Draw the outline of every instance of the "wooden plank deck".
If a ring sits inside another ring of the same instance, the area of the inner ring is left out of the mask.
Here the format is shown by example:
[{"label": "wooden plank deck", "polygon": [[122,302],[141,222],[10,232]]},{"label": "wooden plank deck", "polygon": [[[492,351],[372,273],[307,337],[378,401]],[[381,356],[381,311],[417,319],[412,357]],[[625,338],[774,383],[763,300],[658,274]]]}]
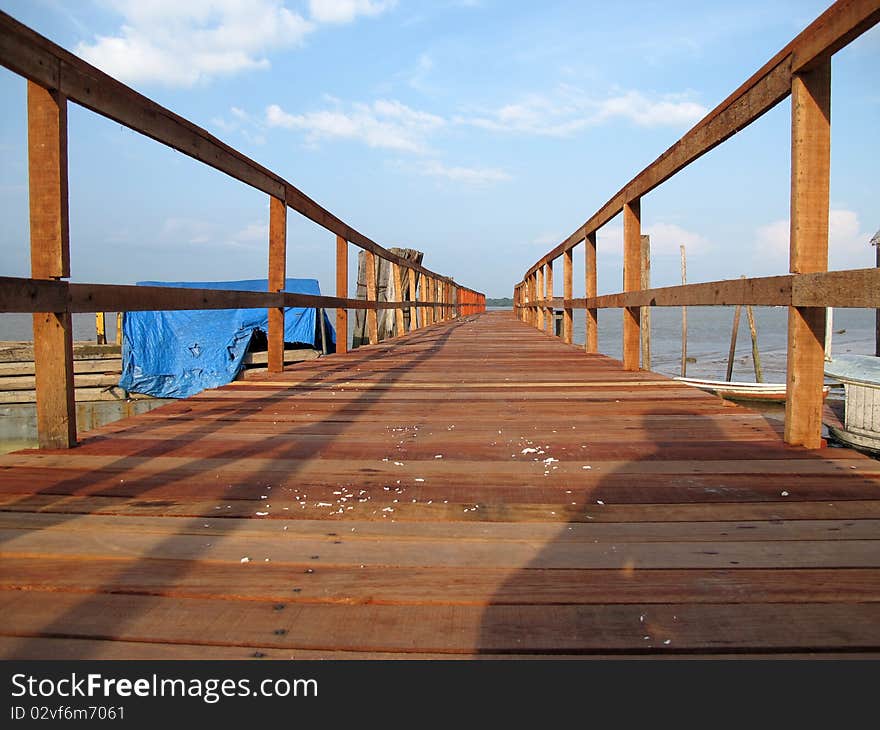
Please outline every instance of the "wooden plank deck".
[{"label": "wooden plank deck", "polygon": [[23,452],[0,457],[0,655],[4,658],[331,658],[519,656],[867,655],[880,653],[880,462],[845,449],[802,450],[782,444],[781,424],[655,374],[623,372],[619,362],[566,345],[502,313],[487,313],[433,326],[380,345],[295,366],[282,374],[238,383],[97,429],[74,451]]}]

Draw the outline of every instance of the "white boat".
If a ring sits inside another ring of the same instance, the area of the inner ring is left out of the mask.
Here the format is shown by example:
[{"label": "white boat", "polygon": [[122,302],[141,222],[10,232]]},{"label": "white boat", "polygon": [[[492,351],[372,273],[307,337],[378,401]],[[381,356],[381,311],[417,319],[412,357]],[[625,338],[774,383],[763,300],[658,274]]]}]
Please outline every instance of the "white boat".
[{"label": "white boat", "polygon": [[[784,402],[786,398],[787,388],[785,383],[764,383],[725,381],[680,377],[674,377],[675,380],[683,383],[717,395],[723,398],[733,400],[777,402]],[[823,386],[823,397],[827,397],[831,386]]]},{"label": "white boat", "polygon": [[825,376],[841,381],[845,388],[846,396],[843,429],[827,424],[830,433],[841,442],[872,454],[880,454],[880,357],[864,355],[848,355],[835,358],[825,366]]}]

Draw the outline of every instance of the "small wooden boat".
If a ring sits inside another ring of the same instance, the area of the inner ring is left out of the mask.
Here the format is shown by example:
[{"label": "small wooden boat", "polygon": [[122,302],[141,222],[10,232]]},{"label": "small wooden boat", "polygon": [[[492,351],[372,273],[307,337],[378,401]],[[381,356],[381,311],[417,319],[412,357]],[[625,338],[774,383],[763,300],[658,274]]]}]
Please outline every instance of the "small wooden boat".
[{"label": "small wooden boat", "polygon": [[[725,381],[680,377],[673,378],[678,381],[717,395],[726,399],[740,401],[755,401],[783,403],[786,399],[786,383],[764,383]],[[830,386],[823,386],[823,398],[827,396],[830,391]]]},{"label": "small wooden boat", "polygon": [[825,375],[841,382],[845,388],[845,408],[843,429],[831,424],[826,424],[833,437],[845,444],[874,455],[880,454],[880,357],[865,355],[846,355],[835,358],[825,366]]}]

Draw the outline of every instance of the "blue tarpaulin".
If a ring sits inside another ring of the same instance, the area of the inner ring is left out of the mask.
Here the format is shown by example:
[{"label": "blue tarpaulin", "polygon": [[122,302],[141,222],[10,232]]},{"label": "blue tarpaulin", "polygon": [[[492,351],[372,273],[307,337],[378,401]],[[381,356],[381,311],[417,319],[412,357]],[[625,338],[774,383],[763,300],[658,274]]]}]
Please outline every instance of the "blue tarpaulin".
[{"label": "blue tarpaulin", "polygon": [[[266,332],[268,328],[268,314],[266,309],[225,309],[218,310],[158,311],[126,312],[123,319],[122,373],[119,385],[126,391],[166,398],[184,398],[206,389],[230,383],[242,369],[242,360],[257,329]],[[291,307],[285,309],[285,342],[306,344],[320,349],[320,332],[316,327],[316,310],[312,308]],[[268,291],[268,280],[259,279],[221,282],[138,282],[138,285],[252,291]],[[287,279],[284,290],[289,293],[320,294],[319,281],[312,279]],[[335,332],[324,314],[328,346],[335,342]]]}]

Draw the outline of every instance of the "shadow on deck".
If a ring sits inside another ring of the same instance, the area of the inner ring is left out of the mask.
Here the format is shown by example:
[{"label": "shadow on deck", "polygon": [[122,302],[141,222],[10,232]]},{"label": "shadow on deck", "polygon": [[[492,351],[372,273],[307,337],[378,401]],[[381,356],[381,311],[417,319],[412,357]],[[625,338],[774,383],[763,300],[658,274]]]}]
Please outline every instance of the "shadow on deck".
[{"label": "shadow on deck", "polygon": [[296,366],[281,375],[231,385],[97,430],[72,452],[26,452],[0,457],[0,539],[2,543],[0,655],[9,658],[298,658],[577,655],[839,654],[878,652],[880,635],[880,463],[844,448],[807,451],[782,444],[780,424],[658,375],[622,372],[619,362],[565,345],[502,313],[489,313],[427,328],[386,343]]}]

